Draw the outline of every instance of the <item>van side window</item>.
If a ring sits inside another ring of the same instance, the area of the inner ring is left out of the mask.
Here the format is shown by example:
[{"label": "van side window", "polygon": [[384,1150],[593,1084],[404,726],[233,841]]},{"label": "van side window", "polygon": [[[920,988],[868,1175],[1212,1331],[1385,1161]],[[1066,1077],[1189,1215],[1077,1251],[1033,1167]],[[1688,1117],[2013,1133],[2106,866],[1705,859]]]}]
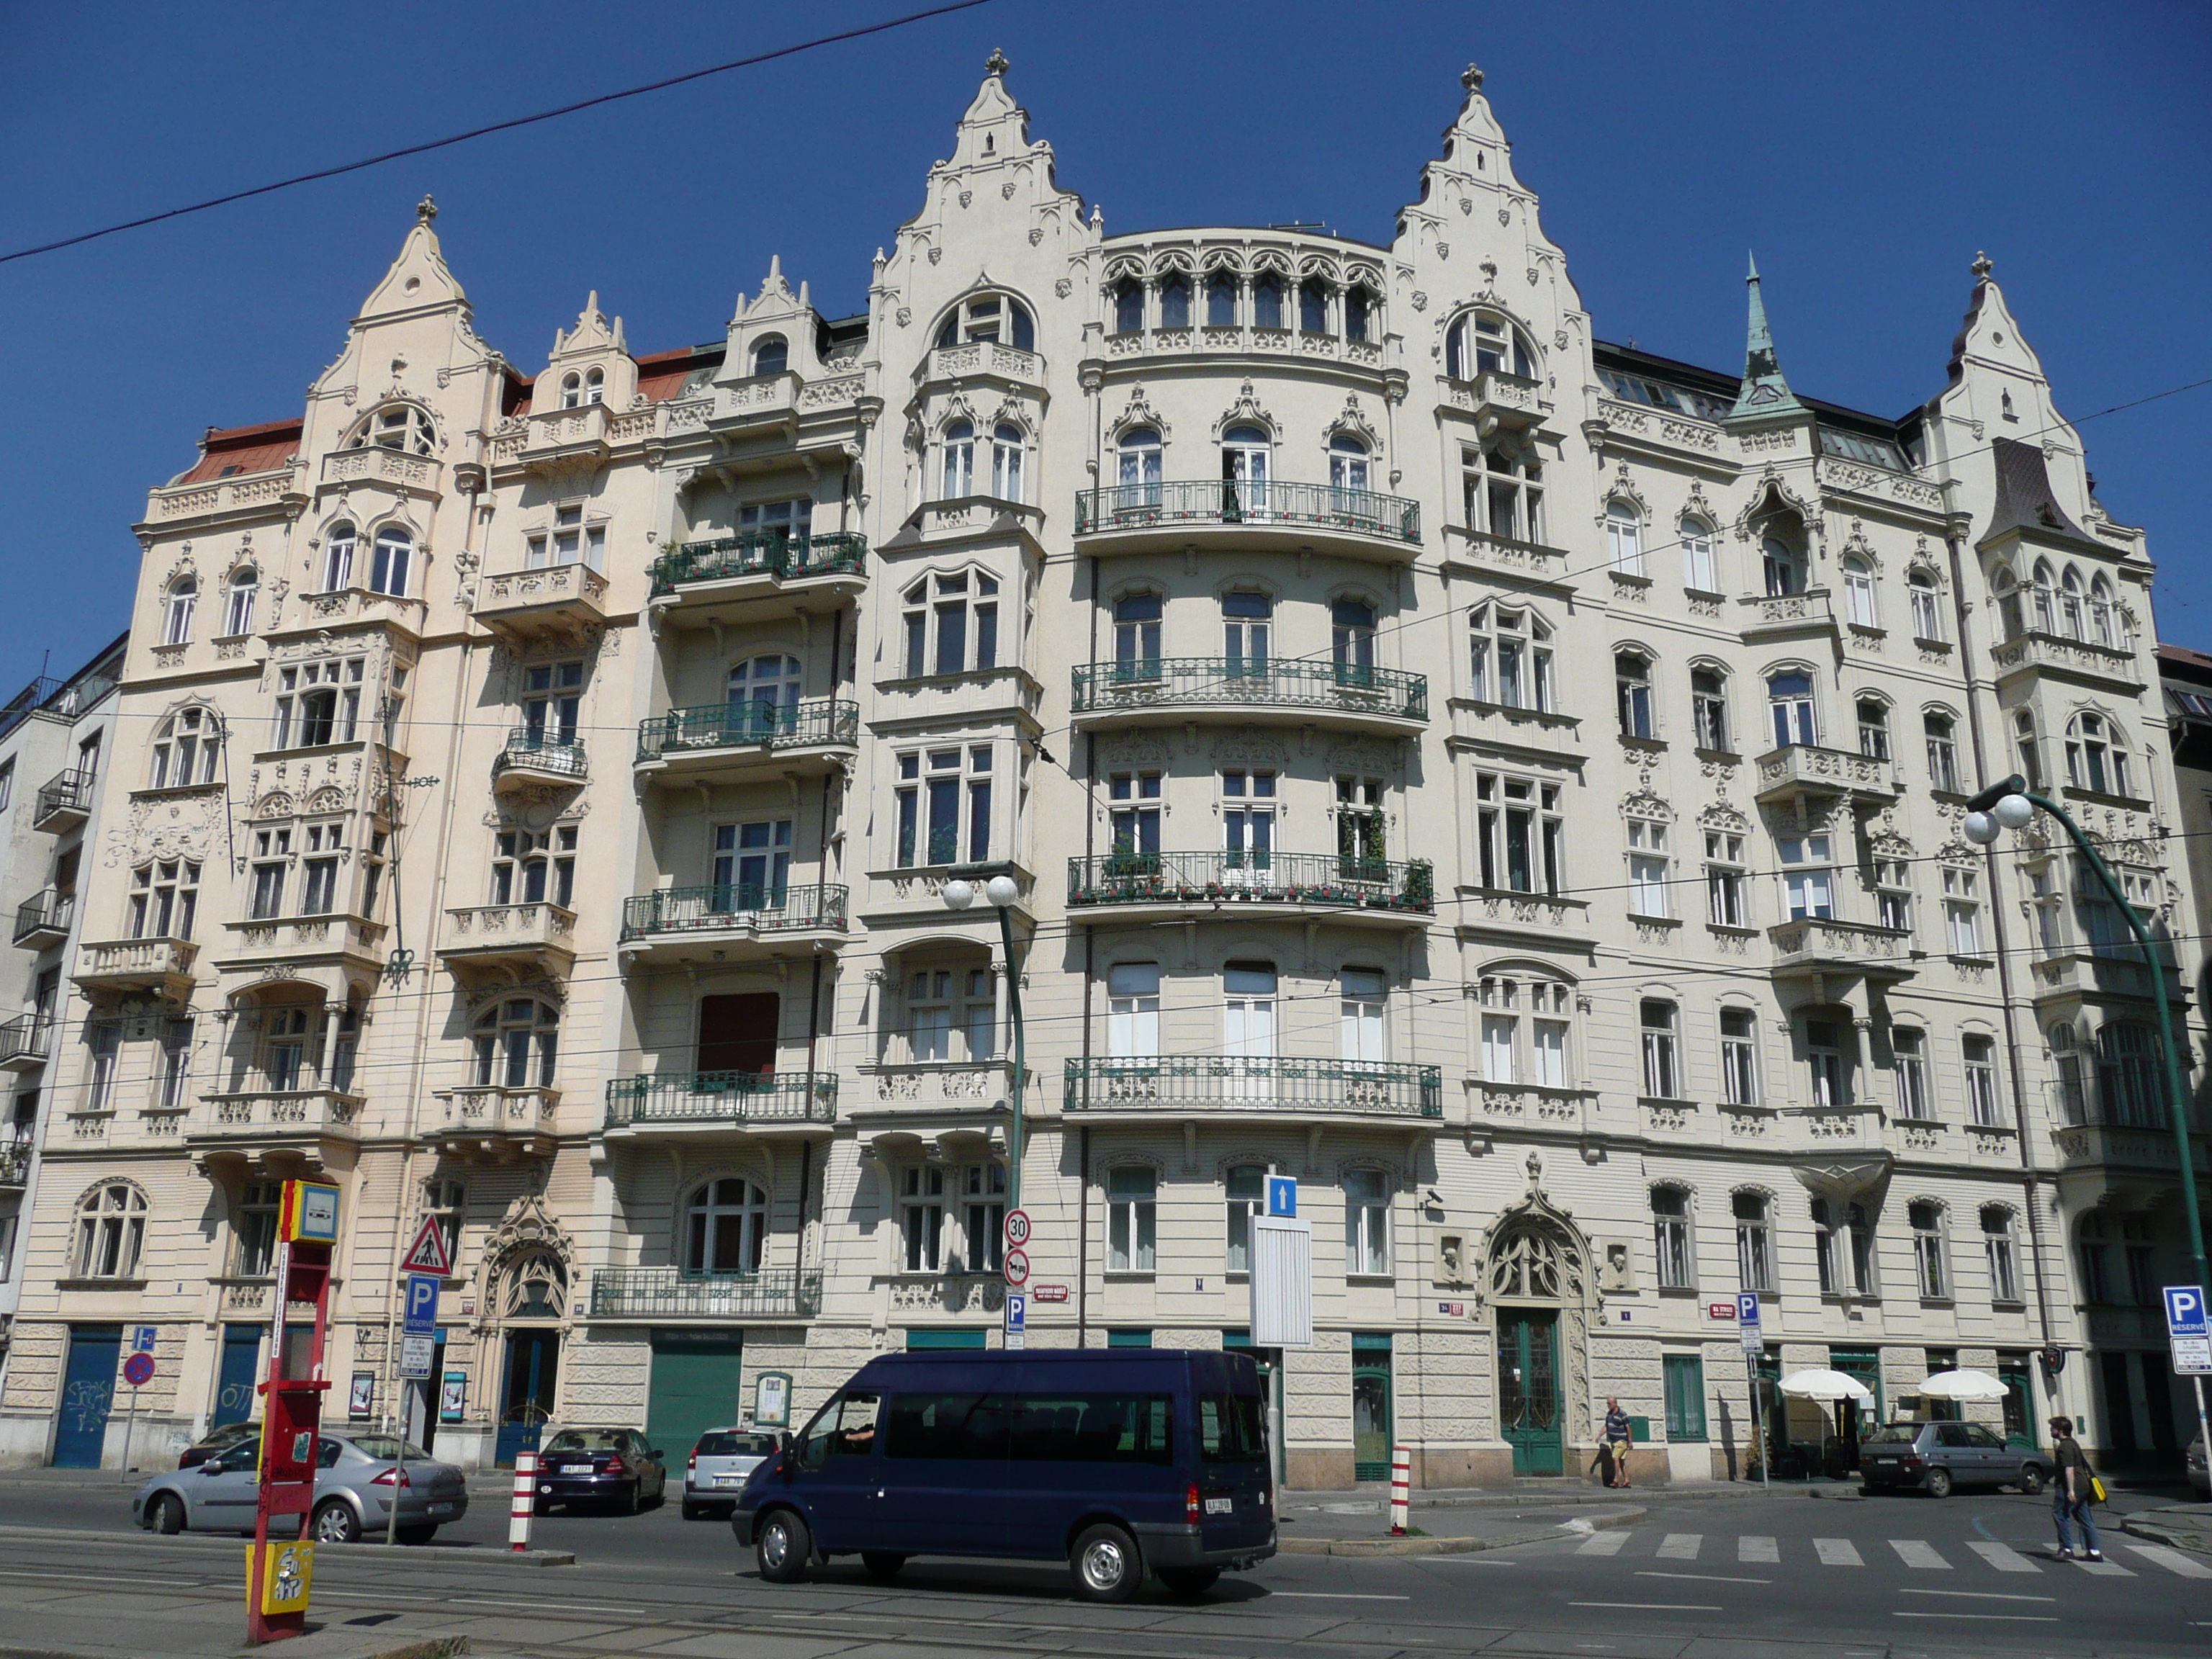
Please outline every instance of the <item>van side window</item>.
[{"label": "van side window", "polygon": [[1174,1462],[1171,1431],[1173,1396],[1167,1394],[1121,1395],[1070,1393],[1006,1398],[1012,1414],[1010,1456],[1017,1462],[1072,1462],[1167,1465]]},{"label": "van side window", "polygon": [[799,1460],[806,1469],[819,1469],[832,1457],[866,1457],[872,1454],[880,1401],[878,1395],[871,1393],[846,1395],[824,1409],[808,1429]]},{"label": "van side window", "polygon": [[1261,1401],[1255,1395],[1219,1394],[1201,1395],[1198,1400],[1201,1457],[1206,1462],[1261,1462],[1267,1459]]},{"label": "van side window", "polygon": [[1008,1397],[971,1395],[902,1395],[892,1396],[888,1414],[885,1455],[894,1459],[969,1460],[1003,1461],[1008,1455]]}]

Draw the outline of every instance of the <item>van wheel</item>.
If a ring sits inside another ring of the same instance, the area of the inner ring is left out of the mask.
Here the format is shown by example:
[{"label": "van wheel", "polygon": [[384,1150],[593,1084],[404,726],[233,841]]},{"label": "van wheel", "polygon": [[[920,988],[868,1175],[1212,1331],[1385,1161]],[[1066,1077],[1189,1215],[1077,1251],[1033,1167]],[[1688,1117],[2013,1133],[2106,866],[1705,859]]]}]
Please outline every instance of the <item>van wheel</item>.
[{"label": "van wheel", "polygon": [[1929,1497],[1937,1499],[1947,1498],[1953,1492],[1954,1481],[1950,1470],[1940,1468],[1932,1468],[1926,1473],[1925,1489]]},{"label": "van wheel", "polygon": [[163,1535],[173,1535],[182,1530],[185,1519],[183,1507],[179,1499],[172,1494],[164,1493],[156,1497],[148,1516],[147,1524],[150,1530]]},{"label": "van wheel", "polygon": [[1102,1522],[1086,1528],[1077,1538],[1070,1559],[1077,1595],[1083,1599],[1103,1602],[1121,1602],[1133,1600],[1140,1591],[1144,1575],[1143,1565],[1133,1539],[1119,1526]]},{"label": "van wheel", "polygon": [[800,1582],[804,1578],[813,1547],[811,1533],[803,1519],[792,1510],[778,1509],[760,1521],[757,1547],[757,1561],[761,1577],[770,1583],[784,1583]]},{"label": "van wheel", "polygon": [[904,1553],[875,1551],[861,1552],[861,1559],[865,1569],[872,1578],[886,1581],[891,1579],[901,1571],[908,1558]]},{"label": "van wheel", "polygon": [[2045,1476],[2039,1467],[2033,1464],[2025,1464],[2021,1470],[2017,1483],[2019,1489],[2023,1494],[2033,1496],[2039,1495],[2045,1486]]},{"label": "van wheel", "polygon": [[1194,1599],[1201,1595],[1218,1580],[1222,1570],[1215,1566],[1161,1568],[1158,1576],[1170,1592],[1179,1598]]}]

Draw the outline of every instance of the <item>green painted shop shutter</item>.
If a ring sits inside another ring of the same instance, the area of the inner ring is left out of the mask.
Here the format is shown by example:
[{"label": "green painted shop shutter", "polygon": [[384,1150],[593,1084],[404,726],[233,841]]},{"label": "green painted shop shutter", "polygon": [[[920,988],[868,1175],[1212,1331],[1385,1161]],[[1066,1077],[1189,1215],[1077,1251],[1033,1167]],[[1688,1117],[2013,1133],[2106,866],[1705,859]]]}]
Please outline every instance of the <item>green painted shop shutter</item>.
[{"label": "green painted shop shutter", "polygon": [[646,1431],[650,1444],[664,1452],[672,1477],[680,1482],[691,1449],[705,1429],[737,1424],[742,1412],[742,1332],[735,1330],[655,1330],[652,1334],[652,1367]]}]

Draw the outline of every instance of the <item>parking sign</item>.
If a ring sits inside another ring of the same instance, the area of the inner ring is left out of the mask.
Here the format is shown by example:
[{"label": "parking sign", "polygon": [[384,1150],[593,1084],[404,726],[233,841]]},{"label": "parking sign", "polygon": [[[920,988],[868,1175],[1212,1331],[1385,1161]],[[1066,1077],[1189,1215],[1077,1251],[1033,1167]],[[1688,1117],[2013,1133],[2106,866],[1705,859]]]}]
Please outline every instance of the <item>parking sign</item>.
[{"label": "parking sign", "polygon": [[1763,1340],[1759,1300],[1757,1292],[1740,1292],[1735,1302],[1741,1346],[1746,1352],[1756,1353],[1763,1350]]},{"label": "parking sign", "polygon": [[439,1278],[425,1273],[410,1273],[407,1276],[404,1309],[403,1335],[428,1338],[434,1336],[438,1302],[441,1281]]},{"label": "parking sign", "polygon": [[2161,1293],[2168,1328],[2172,1367],[2178,1375],[2212,1376],[2212,1329],[2209,1329],[2204,1291],[2196,1285],[2165,1286]]}]

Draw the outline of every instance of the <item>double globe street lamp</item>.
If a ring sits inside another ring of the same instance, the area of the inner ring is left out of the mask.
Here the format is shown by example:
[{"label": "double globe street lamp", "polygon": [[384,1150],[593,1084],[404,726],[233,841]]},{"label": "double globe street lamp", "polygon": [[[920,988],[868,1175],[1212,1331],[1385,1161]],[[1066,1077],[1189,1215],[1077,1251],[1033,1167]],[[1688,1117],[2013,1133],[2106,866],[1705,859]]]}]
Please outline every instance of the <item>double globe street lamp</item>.
[{"label": "double globe street lamp", "polygon": [[[1013,1071],[1011,1097],[1012,1118],[1008,1139],[1008,1207],[1020,1209],[1025,1042],[1019,994],[1020,976],[1015,952],[1011,910],[1020,891],[1011,875],[996,874],[983,884],[980,896],[998,911],[1005,955],[1008,1001],[1013,1048]],[[940,894],[945,905],[956,912],[967,910],[979,896],[974,883],[957,878],[945,883]]]}]

